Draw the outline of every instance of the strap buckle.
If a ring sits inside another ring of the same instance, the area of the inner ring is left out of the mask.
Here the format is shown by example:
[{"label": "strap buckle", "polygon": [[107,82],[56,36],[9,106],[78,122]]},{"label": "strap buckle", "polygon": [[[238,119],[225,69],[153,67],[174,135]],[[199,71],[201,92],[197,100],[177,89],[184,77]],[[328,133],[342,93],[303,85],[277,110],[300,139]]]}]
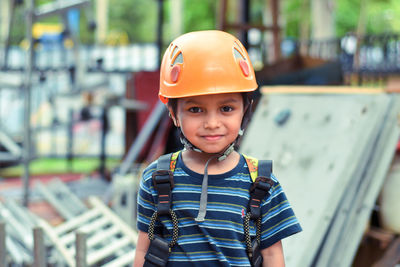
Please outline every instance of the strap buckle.
[{"label": "strap buckle", "polygon": [[250,193],[249,210],[251,214],[250,220],[254,220],[258,219],[261,215],[261,202],[262,200],[268,193],[273,184],[273,182],[270,178],[262,176],[258,176],[256,180],[253,184],[250,190]]},{"label": "strap buckle", "polygon": [[172,200],[172,188],[174,187],[173,174],[171,171],[167,170],[158,170],[153,173],[152,177],[153,181],[153,184],[158,193],[157,214],[162,215],[169,214],[170,208],[171,210]]}]

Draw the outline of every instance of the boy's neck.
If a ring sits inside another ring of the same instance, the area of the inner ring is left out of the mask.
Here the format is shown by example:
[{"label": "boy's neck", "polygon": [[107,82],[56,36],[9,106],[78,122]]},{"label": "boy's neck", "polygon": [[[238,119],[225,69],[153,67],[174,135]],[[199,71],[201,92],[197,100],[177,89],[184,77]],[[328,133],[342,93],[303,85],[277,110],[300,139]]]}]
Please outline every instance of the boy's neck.
[{"label": "boy's neck", "polygon": [[[205,166],[207,162],[211,157],[215,156],[215,154],[210,154],[202,152],[198,152],[191,150],[185,150],[182,154],[182,158],[186,166],[193,171],[203,174],[204,172]],[[229,171],[233,169],[238,163],[240,159],[240,155],[237,151],[232,151],[227,157],[227,158],[221,161],[218,161],[217,157],[210,161],[208,168],[208,174],[221,174]]]}]

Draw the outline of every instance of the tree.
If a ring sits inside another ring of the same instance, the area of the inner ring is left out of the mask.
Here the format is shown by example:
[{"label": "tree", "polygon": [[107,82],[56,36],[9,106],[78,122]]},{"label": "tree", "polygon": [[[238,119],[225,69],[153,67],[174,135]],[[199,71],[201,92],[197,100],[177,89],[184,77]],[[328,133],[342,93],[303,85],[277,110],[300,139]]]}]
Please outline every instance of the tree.
[{"label": "tree", "polygon": [[156,42],[157,12],[157,0],[110,0],[109,5],[109,28],[110,32],[117,32],[126,33],[130,42]]},{"label": "tree", "polygon": [[[155,42],[157,37],[157,5],[159,0],[109,0],[108,22],[109,35],[126,35],[130,43],[141,42]],[[373,34],[396,31],[400,28],[400,8],[400,0],[370,0],[366,9],[366,34]],[[216,25],[216,20],[218,1],[212,0],[183,0],[183,6],[183,32],[198,30],[214,29]],[[300,25],[304,26],[303,31],[313,23],[310,18],[310,12],[302,9],[302,2],[307,4],[310,0],[282,0],[282,14],[284,29],[282,36],[291,37],[298,39],[301,34]],[[356,32],[359,18],[360,0],[336,0],[335,22],[336,36],[342,36],[349,32]],[[19,44],[25,37],[24,5],[16,7],[11,36],[12,44]],[[164,39],[166,43],[176,37],[171,34],[170,28],[171,0],[164,0]],[[83,43],[94,43],[93,33],[88,30],[86,15],[83,10],[81,18],[80,36]],[[263,14],[258,7],[262,6],[266,0],[252,0],[251,21],[256,24],[263,20],[259,17]],[[52,22],[60,22],[59,17],[55,16],[45,20]],[[42,4],[55,0],[37,0],[36,4]],[[308,10],[310,5],[304,5]]]}]

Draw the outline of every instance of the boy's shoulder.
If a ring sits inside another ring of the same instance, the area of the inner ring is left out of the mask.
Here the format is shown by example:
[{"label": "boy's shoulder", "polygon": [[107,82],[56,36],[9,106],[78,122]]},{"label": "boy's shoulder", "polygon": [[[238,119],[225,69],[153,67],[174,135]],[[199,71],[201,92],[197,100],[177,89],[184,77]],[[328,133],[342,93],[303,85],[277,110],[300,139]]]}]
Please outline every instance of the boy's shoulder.
[{"label": "boy's shoulder", "polygon": [[244,154],[242,154],[245,159],[251,177],[253,182],[254,182],[257,177],[261,175],[262,176],[266,176],[270,178],[272,178],[273,177],[272,168],[273,163],[272,160],[260,160],[257,158]]},{"label": "boy's shoulder", "polygon": [[168,167],[162,169],[166,169],[169,168],[169,170],[174,171],[179,155],[181,151],[176,151],[178,152],[170,153],[162,155],[158,158],[149,164],[147,166],[144,170],[143,173],[144,176],[149,175],[151,176],[153,172],[157,170],[159,167],[159,162],[162,157],[167,157],[168,159]]},{"label": "boy's shoulder", "polygon": [[147,181],[152,179],[152,175],[157,169],[157,163],[158,159],[156,159],[145,167],[142,172],[142,181],[147,182]]}]

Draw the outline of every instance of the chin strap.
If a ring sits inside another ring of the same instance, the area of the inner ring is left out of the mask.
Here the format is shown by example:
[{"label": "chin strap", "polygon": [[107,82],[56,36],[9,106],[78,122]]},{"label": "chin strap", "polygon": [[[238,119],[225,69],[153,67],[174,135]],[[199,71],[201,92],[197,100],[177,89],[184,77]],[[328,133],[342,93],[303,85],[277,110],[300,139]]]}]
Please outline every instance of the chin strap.
[{"label": "chin strap", "polygon": [[201,192],[200,201],[199,211],[197,216],[195,219],[196,222],[202,222],[205,220],[207,203],[208,193],[208,166],[210,162],[218,156],[218,154],[217,154],[208,159],[205,166],[203,179],[202,184],[202,188]]}]

